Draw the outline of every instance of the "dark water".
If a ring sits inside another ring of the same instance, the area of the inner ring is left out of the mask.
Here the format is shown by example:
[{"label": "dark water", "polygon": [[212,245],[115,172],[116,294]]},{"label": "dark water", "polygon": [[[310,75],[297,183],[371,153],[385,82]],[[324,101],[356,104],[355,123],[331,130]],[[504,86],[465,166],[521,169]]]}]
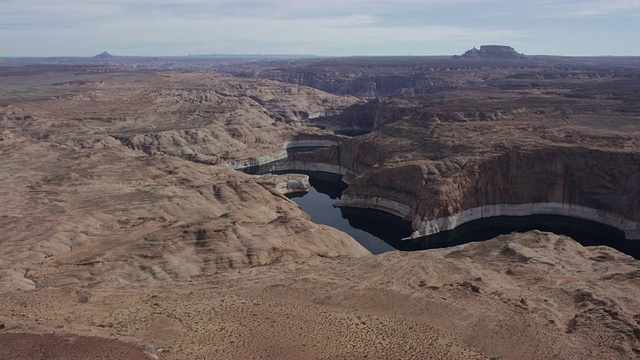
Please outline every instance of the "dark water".
[{"label": "dark water", "polygon": [[[515,232],[525,232],[537,229],[571,237],[584,246],[606,245],[640,260],[640,239],[626,239],[622,231],[613,227],[592,221],[563,216],[549,215],[517,216],[502,216],[476,220],[461,225],[452,230],[429,236],[408,240],[402,240],[412,233],[410,222],[381,211],[357,208],[337,208],[332,205],[338,201],[347,186],[338,175],[313,172],[300,172],[309,175],[312,187],[308,193],[289,194],[289,197],[308,213],[314,222],[334,227],[350,235],[371,252],[377,254],[392,250],[412,251],[448,247],[471,242],[488,240],[500,235]],[[274,164],[268,164],[264,168],[253,169],[252,173],[265,173]]]},{"label": "dark water", "polygon": [[303,210],[309,214],[313,222],[334,227],[350,235],[371,252],[377,254],[395,249],[390,244],[399,242],[402,238],[411,235],[410,222],[404,222],[396,217],[395,221],[391,219],[384,220],[393,216],[382,212],[362,210],[354,212],[344,208],[337,208],[332,205],[339,200],[342,192],[347,185],[340,181],[338,176],[328,175],[321,176],[320,180],[317,175],[310,177],[312,187],[308,193],[300,193],[290,194],[288,197],[298,204]]},{"label": "dark water", "polygon": [[[275,165],[283,161],[287,161],[289,159],[285,159],[277,161],[261,165],[246,168],[239,170],[247,174],[260,175],[269,173],[271,168]],[[295,154],[300,153],[307,152],[311,152],[317,149],[325,148],[321,146],[308,146],[306,147],[294,147],[286,149],[288,157],[290,157]]]},{"label": "dark water", "polygon": [[401,240],[412,233],[410,223],[390,214],[377,210],[354,208],[336,208],[332,206],[338,200],[346,186],[337,175],[326,174],[322,176],[308,172],[313,187],[309,193],[301,193],[290,196],[303,210],[309,214],[314,222],[331,226],[347,233],[353,237],[362,245],[374,254],[394,250],[411,251],[449,247],[466,243],[491,239],[497,236],[514,232],[527,232],[535,229],[569,236],[585,246],[606,245],[640,260],[640,240],[627,240],[622,231],[610,226],[587,220],[563,216],[549,215],[517,216],[502,216],[476,220],[461,225],[452,230],[410,240]]},{"label": "dark water", "polygon": [[550,232],[557,234],[570,236],[584,246],[590,246],[605,245],[632,256],[636,259],[640,259],[640,240],[627,240],[623,232],[616,228],[592,221],[564,216],[550,215],[534,215],[530,216],[501,216],[475,220],[461,225],[452,230],[438,233],[434,235],[403,241],[392,245],[400,250],[414,250],[449,247],[470,242],[488,240],[500,235],[515,232],[525,232],[533,230],[538,230]]},{"label": "dark water", "polygon": [[334,130],[334,133],[339,135],[343,135],[353,137],[367,134],[371,132],[371,130],[353,129],[347,129],[343,130]]}]

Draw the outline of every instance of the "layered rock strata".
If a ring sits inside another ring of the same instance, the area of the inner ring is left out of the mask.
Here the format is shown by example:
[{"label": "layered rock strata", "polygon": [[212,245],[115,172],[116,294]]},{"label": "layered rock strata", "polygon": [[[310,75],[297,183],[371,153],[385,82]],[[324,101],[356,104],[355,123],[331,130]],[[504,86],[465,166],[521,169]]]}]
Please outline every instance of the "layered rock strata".
[{"label": "layered rock strata", "polygon": [[349,184],[349,179],[357,176],[351,170],[346,167],[338,165],[320,162],[298,161],[285,161],[275,164],[270,169],[275,172],[297,171],[310,172],[323,172],[343,176],[343,181]]},{"label": "layered rock strata", "polygon": [[[338,206],[369,207],[389,212],[412,222],[416,236],[428,235],[454,228],[458,225],[474,220],[496,216],[523,216],[539,214],[564,215],[599,222],[622,230],[628,239],[640,239],[640,226],[638,210],[640,189],[640,164],[634,155],[600,153],[596,154],[584,149],[557,149],[558,153],[554,155],[552,151],[544,150],[547,156],[535,152],[527,154],[512,153],[496,159],[479,160],[474,164],[466,161],[461,168],[451,162],[452,167],[439,174],[435,167],[417,165],[407,168],[397,168],[354,179]],[[410,172],[421,180],[410,182],[402,178]],[[446,175],[445,180],[436,177]],[[567,162],[566,157],[574,158]],[[530,162],[522,158],[530,158]]]},{"label": "layered rock strata", "polygon": [[273,163],[286,159],[292,150],[303,148],[316,148],[327,147],[338,144],[341,139],[339,136],[329,135],[325,135],[315,136],[310,139],[308,134],[307,136],[298,136],[296,140],[287,141],[283,144],[284,149],[275,153],[254,158],[251,158],[234,161],[228,164],[229,167],[237,170],[241,170]]},{"label": "layered rock strata", "polygon": [[[392,117],[374,133],[347,141],[338,146],[308,154],[300,154],[287,166],[298,169],[309,168],[348,175],[349,186],[337,206],[365,207],[386,211],[412,222],[416,237],[452,229],[465,222],[495,216],[523,216],[541,214],[570,216],[602,223],[620,229],[628,239],[640,239],[640,158],[638,133],[622,115],[618,120],[630,130],[606,129],[593,125],[597,120],[581,115],[581,121],[570,127],[555,114],[540,116],[532,108],[503,119],[492,121],[469,119],[465,121],[433,121],[422,113],[419,119],[400,119]],[[394,111],[404,117],[406,113]]]},{"label": "layered rock strata", "polygon": [[[269,184],[229,168],[226,161],[268,153],[282,146],[286,140],[297,138],[304,147],[317,140],[319,131],[306,131],[286,125],[252,106],[251,99],[219,95],[242,87],[250,88],[253,94],[270,93],[274,88],[286,92],[289,85],[263,83],[263,87],[251,82],[216,74],[126,72],[100,76],[102,83],[98,91],[90,84],[77,94],[45,99],[12,103],[0,109],[7,117],[0,121],[0,150],[2,154],[0,227],[5,235],[0,241],[5,251],[0,257],[0,292],[49,286],[107,286],[114,283],[185,281],[212,272],[267,264],[319,254],[329,256],[369,254],[354,239],[332,228],[314,224],[298,206],[281,194],[287,191],[303,191],[309,187],[307,178],[280,179]],[[318,94],[317,90],[306,89],[303,93]],[[74,73],[63,73],[69,82]]]},{"label": "layered rock strata", "polygon": [[515,51],[512,47],[508,46],[500,45],[482,45],[479,49],[473,48],[467,51],[463,55],[452,57],[455,59],[461,58],[472,59],[480,58],[487,59],[503,59],[516,60],[525,58],[524,54],[521,54]]},{"label": "layered rock strata", "polygon": [[[528,203],[524,204],[505,204],[487,205],[465,210],[457,214],[451,216],[429,220],[424,219],[420,220],[414,220],[414,226],[416,230],[412,237],[416,237],[435,234],[441,231],[445,231],[454,229],[459,225],[475,220],[492,217],[507,216],[555,215],[573,217],[593,221],[614,227],[622,231],[627,239],[635,239],[640,240],[640,223],[629,220],[621,216],[595,209],[575,205],[560,203]],[[386,208],[394,210],[396,209],[388,206]],[[410,212],[404,212],[405,216]],[[376,200],[375,205],[379,204]]]},{"label": "layered rock strata", "polygon": [[309,180],[309,176],[302,174],[288,174],[284,175],[267,175],[259,176],[257,180],[260,183],[270,186],[282,194],[286,194],[304,192],[308,192],[311,186]]},{"label": "layered rock strata", "polygon": [[[309,359],[325,358],[552,359],[578,358],[631,359],[640,353],[639,261],[606,247],[583,247],[570,238],[534,231],[452,248],[411,252],[394,251],[373,257],[344,233],[315,223],[274,187],[289,181],[282,177],[266,183],[225,166],[228,162],[276,153],[301,130],[284,122],[285,113],[293,117],[334,107],[330,102],[353,101],[298,87],[206,73],[113,71],[93,78],[76,70],[29,81],[32,91],[25,92],[0,74],[0,230],[0,358],[38,358],[64,348],[59,357],[74,356],[79,342],[84,353],[133,359],[141,350],[154,359],[242,359],[251,357]],[[618,78],[608,87],[605,77],[587,81],[585,87],[550,88],[545,69],[496,82],[497,73],[490,71],[481,86],[442,98],[408,98],[373,109],[381,120],[372,134],[309,153],[295,154],[294,161],[317,163],[352,178],[344,199],[357,199],[429,220],[451,217],[484,206],[559,203],[599,209],[637,222],[638,131],[636,78]],[[591,77],[570,69],[560,83]],[[137,344],[138,350],[104,338]],[[469,84],[484,79],[473,75]],[[55,81],[76,85],[50,85]]]}]

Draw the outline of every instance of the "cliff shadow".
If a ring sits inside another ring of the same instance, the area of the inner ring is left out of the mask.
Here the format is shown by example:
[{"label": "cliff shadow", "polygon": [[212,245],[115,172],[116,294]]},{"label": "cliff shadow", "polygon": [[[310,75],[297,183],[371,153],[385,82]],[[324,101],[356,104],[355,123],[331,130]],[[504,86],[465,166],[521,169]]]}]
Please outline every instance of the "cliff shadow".
[{"label": "cliff shadow", "polygon": [[556,234],[569,236],[584,246],[607,246],[632,256],[640,260],[640,240],[626,239],[624,232],[614,227],[589,220],[557,215],[532,215],[530,216],[501,216],[485,218],[472,221],[459,225],[455,229],[417,238],[404,240],[392,244],[397,250],[410,251],[449,247],[472,242],[488,240],[504,234],[537,230],[551,232]]}]

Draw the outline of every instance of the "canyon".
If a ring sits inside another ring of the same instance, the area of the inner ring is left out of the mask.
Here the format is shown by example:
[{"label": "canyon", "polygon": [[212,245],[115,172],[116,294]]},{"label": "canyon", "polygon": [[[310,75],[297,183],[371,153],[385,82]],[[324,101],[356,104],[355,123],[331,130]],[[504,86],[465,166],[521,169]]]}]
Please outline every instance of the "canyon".
[{"label": "canyon", "polygon": [[[512,91],[494,91],[489,93],[491,100],[475,93],[474,101],[449,99],[440,100],[447,105],[421,105],[420,99],[390,100],[369,116],[374,132],[342,143],[337,147],[308,154],[299,154],[289,163],[291,168],[323,169],[343,174],[350,173],[349,186],[338,206],[369,207],[386,211],[413,222],[416,237],[454,228],[458,224],[485,217],[548,214],[566,215],[599,222],[621,229],[628,239],[639,239],[640,160],[638,153],[637,115],[633,112],[612,116],[621,102],[617,100],[589,100],[564,103],[561,111],[557,105],[549,106],[551,96],[532,92],[526,100],[520,99],[516,109],[511,102]],[[510,107],[481,112],[477,108],[488,107],[488,102]],[[456,113],[447,113],[445,108],[456,108]],[[597,107],[598,111],[582,108],[586,106]]]},{"label": "canyon", "polygon": [[633,247],[640,236],[640,62],[635,59],[526,57],[515,60],[478,58],[362,58],[271,60],[260,61],[188,59],[170,62],[117,58],[73,59],[64,64],[32,64],[9,59],[0,66],[0,247],[0,358],[84,358],[89,347],[97,359],[118,356],[159,359],[202,358],[431,358],[448,359],[635,358],[640,352],[640,262],[607,246],[583,246],[570,237],[535,230],[447,248],[411,252],[393,251],[374,256],[343,231],[316,223],[284,194],[310,190],[309,176],[299,174],[259,175],[238,171],[261,166],[268,172],[312,171],[339,174],[348,186],[335,206],[381,210],[410,222],[414,232],[407,241],[450,230],[479,219],[501,216],[560,215],[598,222],[619,230]]}]

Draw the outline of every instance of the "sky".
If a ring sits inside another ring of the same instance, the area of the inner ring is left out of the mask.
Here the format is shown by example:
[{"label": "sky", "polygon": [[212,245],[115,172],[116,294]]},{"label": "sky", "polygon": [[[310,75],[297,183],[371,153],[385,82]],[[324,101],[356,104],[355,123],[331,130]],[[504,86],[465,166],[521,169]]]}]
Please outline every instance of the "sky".
[{"label": "sky", "polygon": [[328,56],[374,55],[454,55],[484,44],[510,45],[520,52],[531,55],[640,55],[640,0],[337,0],[111,0],[0,0],[0,56],[93,56],[106,50],[113,55],[134,56],[181,56],[191,54],[298,54]]}]

